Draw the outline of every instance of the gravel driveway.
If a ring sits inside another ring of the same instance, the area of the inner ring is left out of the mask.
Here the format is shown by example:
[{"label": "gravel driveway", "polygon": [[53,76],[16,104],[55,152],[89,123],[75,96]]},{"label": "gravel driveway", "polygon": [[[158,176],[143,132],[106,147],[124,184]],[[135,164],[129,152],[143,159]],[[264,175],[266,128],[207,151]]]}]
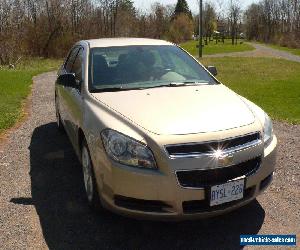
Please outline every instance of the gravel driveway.
[{"label": "gravel driveway", "polygon": [[232,57],[268,57],[284,59],[297,62],[300,62],[300,56],[294,55],[288,52],[283,51],[275,49],[272,48],[261,44],[247,42],[249,44],[255,48],[255,50],[250,51],[238,52],[226,53],[222,53],[210,55],[206,55],[203,57],[223,57],[227,56]]},{"label": "gravel driveway", "polygon": [[239,234],[277,234],[300,233],[300,180],[299,176],[300,168],[300,127],[276,122],[275,131],[279,138],[278,159],[274,182],[267,192],[249,205],[224,216],[205,220],[176,223],[167,223],[132,220],[108,213],[102,215],[91,212],[87,206],[84,193],[81,169],[74,152],[66,136],[57,131],[55,122],[54,101],[54,73],[45,73],[34,78],[33,93],[31,105],[31,114],[25,122],[11,133],[8,140],[0,148],[0,181],[1,185],[0,194],[0,249],[7,249],[148,249],[240,249],[239,242]]}]

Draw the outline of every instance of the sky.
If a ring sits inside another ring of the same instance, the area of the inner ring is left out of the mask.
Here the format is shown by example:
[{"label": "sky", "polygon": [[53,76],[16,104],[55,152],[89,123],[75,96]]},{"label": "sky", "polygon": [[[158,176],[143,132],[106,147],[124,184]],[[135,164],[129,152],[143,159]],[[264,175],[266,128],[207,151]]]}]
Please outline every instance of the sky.
[{"label": "sky", "polygon": [[[177,0],[160,0],[162,1],[154,0],[134,0],[134,1],[136,8],[143,10],[149,10],[152,4],[156,2],[158,2],[164,5],[171,4],[176,4]],[[189,6],[193,13],[198,13],[198,8],[199,10],[198,4],[198,0],[187,0]],[[249,5],[252,3],[260,1],[258,0],[239,0],[240,4],[241,2],[241,7],[244,9]],[[218,9],[218,2],[220,2],[224,5],[228,4],[229,0],[203,0],[203,3],[208,2],[214,3]]]}]

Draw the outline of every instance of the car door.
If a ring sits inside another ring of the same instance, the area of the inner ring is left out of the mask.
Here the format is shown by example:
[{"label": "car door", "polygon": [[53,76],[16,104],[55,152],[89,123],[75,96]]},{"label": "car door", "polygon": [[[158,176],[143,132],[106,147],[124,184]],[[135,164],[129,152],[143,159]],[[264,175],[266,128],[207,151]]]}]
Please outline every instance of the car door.
[{"label": "car door", "polygon": [[[56,84],[56,104],[59,111],[60,117],[68,134],[69,134],[70,126],[70,116],[68,113],[68,108],[67,110],[68,102],[68,94],[67,94],[70,90],[70,88],[60,84]],[[69,53],[65,62],[61,68],[59,72],[59,76],[66,73],[70,73],[77,54],[80,48],[78,47],[74,47]]]},{"label": "car door", "polygon": [[83,64],[83,56],[84,48],[80,46],[75,58],[69,73],[74,73],[76,81],[77,88],[72,88],[70,87],[66,88],[65,95],[66,105],[66,109],[68,121],[68,132],[71,140],[75,147],[77,146],[77,139],[78,134],[77,132],[81,122],[83,113],[83,101],[81,93],[81,86],[84,81],[83,76],[83,72],[84,67]]}]

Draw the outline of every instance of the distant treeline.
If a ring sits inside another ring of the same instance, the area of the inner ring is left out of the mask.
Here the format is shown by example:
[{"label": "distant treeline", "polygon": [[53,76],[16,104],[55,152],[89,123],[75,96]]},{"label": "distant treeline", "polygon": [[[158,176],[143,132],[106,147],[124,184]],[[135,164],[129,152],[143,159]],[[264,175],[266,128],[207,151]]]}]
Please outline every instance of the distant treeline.
[{"label": "distant treeline", "polygon": [[[14,63],[20,56],[63,57],[74,42],[84,39],[107,37],[145,37],[165,39],[178,43],[197,36],[199,28],[198,24],[199,16],[191,13],[198,13],[198,10],[190,10],[186,0],[178,0],[176,5],[163,5],[158,2],[153,5],[150,11],[137,10],[134,6],[134,2],[130,0],[0,0],[0,64]],[[239,0],[232,0],[226,3],[222,0],[212,1],[204,1],[203,12],[203,32],[206,43],[217,37],[216,42],[225,37],[230,37],[234,45],[242,32],[247,38],[270,42],[284,43],[290,46],[299,46],[300,33],[300,0],[262,0],[257,4],[253,4],[243,13],[241,9]]]},{"label": "distant treeline", "polygon": [[[64,56],[74,42],[83,39],[107,37],[145,37],[165,39],[178,43],[191,39],[198,34],[198,17],[191,14],[198,13],[198,10],[190,10],[186,0],[178,0],[176,5],[163,5],[158,2],[153,5],[150,11],[137,10],[134,6],[134,2],[130,0],[0,0],[0,64],[14,63],[20,55],[48,57],[60,57]],[[213,5],[207,3],[204,7],[204,18],[205,33],[206,37],[211,37],[216,28],[217,15]],[[240,10],[237,5],[233,5],[235,14],[227,17],[232,21],[228,23],[226,17],[218,18],[218,22],[224,24],[221,29],[236,37]]]},{"label": "distant treeline", "polygon": [[283,46],[293,47],[296,48],[300,48],[300,0],[261,0],[258,4],[253,4],[244,12],[244,28],[248,39],[253,39],[265,42],[270,42],[279,44]]},{"label": "distant treeline", "polygon": [[[158,3],[153,5],[151,11],[147,13],[137,10],[134,6],[133,1],[127,0],[0,0],[0,64],[5,64],[14,62],[21,55],[25,55],[47,57],[60,57],[64,56],[74,42],[82,39],[86,39],[108,37],[140,37],[163,38],[175,41],[173,33],[178,37],[178,41],[189,38],[190,39],[193,33],[193,23],[191,12],[187,9],[183,9],[187,6],[179,6],[175,17],[175,6],[164,6]],[[190,13],[181,13],[182,11],[188,12]]]}]

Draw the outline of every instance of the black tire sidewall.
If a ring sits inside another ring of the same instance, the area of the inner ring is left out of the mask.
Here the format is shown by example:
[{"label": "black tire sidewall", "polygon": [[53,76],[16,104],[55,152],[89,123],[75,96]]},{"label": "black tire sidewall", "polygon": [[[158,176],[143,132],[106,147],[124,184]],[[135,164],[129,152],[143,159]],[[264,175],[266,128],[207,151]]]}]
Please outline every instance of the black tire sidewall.
[{"label": "black tire sidewall", "polygon": [[86,191],[84,187],[86,198],[90,207],[95,210],[103,210],[103,209],[99,195],[98,190],[97,182],[95,177],[94,168],[91,158],[89,148],[85,139],[84,138],[82,143],[81,150],[81,160],[82,158],[82,151],[83,147],[86,147],[88,154],[88,155],[92,169],[92,177],[93,193],[92,198],[90,201],[87,197]]},{"label": "black tire sidewall", "polygon": [[55,95],[55,105],[56,117],[56,121],[57,127],[60,132],[64,132],[64,127],[62,123],[60,114],[57,102],[57,98]]}]

